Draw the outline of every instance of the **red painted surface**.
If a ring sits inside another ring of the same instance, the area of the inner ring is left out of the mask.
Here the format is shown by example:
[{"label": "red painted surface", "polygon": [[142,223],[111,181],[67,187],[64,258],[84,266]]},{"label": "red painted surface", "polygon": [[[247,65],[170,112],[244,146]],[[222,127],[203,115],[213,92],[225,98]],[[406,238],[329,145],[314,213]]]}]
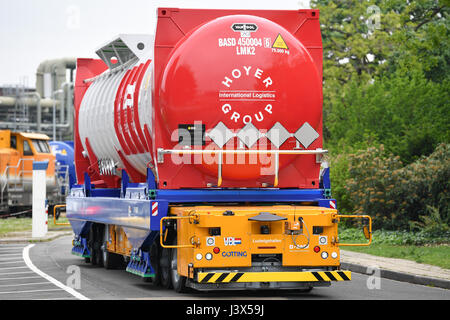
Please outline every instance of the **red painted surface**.
[{"label": "red painted surface", "polygon": [[[322,46],[318,10],[281,11],[273,10],[210,10],[159,8],[154,47],[154,64],[144,61],[128,71],[121,81],[114,98],[114,127],[121,148],[117,152],[133,182],[143,182],[146,178],[135,169],[125,157],[149,151],[156,162],[158,148],[170,149],[179,148],[177,130],[180,124],[204,123],[207,133],[222,121],[231,131],[238,132],[249,121],[263,133],[279,122],[292,134],[307,122],[321,135],[307,149],[322,148]],[[179,163],[172,161],[171,156],[165,155],[163,163],[157,163],[159,188],[169,189],[188,188],[201,188],[217,185],[217,164],[206,164],[193,156],[185,156],[191,163]],[[241,158],[225,156],[222,172],[223,180],[221,187],[229,188],[271,186],[274,181],[274,161],[267,163],[256,158],[256,162],[249,164],[250,157]],[[279,188],[318,188],[320,167],[314,155],[302,156],[280,155]],[[139,120],[138,99],[144,74],[149,67],[154,67],[152,104],[144,108],[152,115],[153,127],[142,126]],[[80,59],[77,74],[77,85],[75,91],[75,107],[77,111],[88,84],[80,83],[80,79],[90,78],[107,68],[100,60]],[[80,179],[90,166],[89,161],[76,153],[81,144],[76,134],[75,146],[77,175]],[[272,149],[276,148],[265,138],[261,138],[252,149]],[[282,145],[281,149],[291,150],[296,147],[296,139],[292,136]],[[238,149],[240,145],[238,138],[232,138],[224,149]],[[246,98],[230,98],[225,94],[242,92],[251,95]],[[247,32],[247,37],[239,29],[243,24],[256,27]],[[218,148],[208,137],[205,145],[197,148]],[[133,96],[126,90],[129,85],[136,85]],[[131,106],[125,105],[125,101],[132,98],[134,102]],[[279,37],[283,39],[277,44],[275,40]],[[241,159],[245,164],[235,164]]]},{"label": "red painted surface", "polygon": [[[221,121],[230,129],[239,130],[244,126],[243,117],[251,115],[253,124],[262,131],[270,129],[276,122],[280,122],[290,133],[294,133],[306,120],[321,135],[308,149],[322,148],[322,48],[319,23],[317,10],[284,11],[248,10],[189,10],[162,8],[158,10],[158,21],[155,43],[154,148],[153,153],[155,157],[157,148],[172,149],[177,143],[170,137],[179,124],[190,124],[200,120],[209,131]],[[217,185],[217,165],[174,164],[166,155],[164,163],[158,165],[160,188],[204,188],[208,184]],[[317,188],[320,165],[315,162],[315,155],[303,156],[280,156],[279,188]],[[228,165],[224,162],[222,187],[261,187],[261,183],[274,184],[273,166],[266,169],[266,175],[261,175],[261,168],[269,167],[260,163],[249,165],[247,156],[245,165]],[[251,38],[263,39],[262,47],[255,47],[255,55],[237,55],[237,46],[219,46],[219,39],[235,39],[230,41],[240,41],[240,33],[231,29],[233,23],[253,23],[259,28],[251,34]],[[275,91],[275,101],[221,101],[218,93],[226,90],[250,90]],[[279,33],[287,45],[289,53],[273,52],[271,47]],[[295,138],[289,138],[280,149],[294,149]],[[273,148],[266,139],[262,139],[254,148]],[[264,47],[264,38],[269,38],[269,48]],[[269,103],[272,107],[272,115],[265,110]],[[268,86],[263,82],[269,76],[272,84]],[[236,137],[230,144],[239,145]],[[224,79],[230,87],[223,84]],[[234,81],[229,82],[225,77]]]},{"label": "red painted surface", "polygon": [[86,91],[90,85],[90,83],[85,83],[84,80],[92,78],[104,72],[107,68],[103,61],[98,59],[85,59],[81,58],[77,60],[77,68],[74,92],[74,138],[75,168],[78,185],[84,183],[84,173],[89,171],[87,170],[91,165],[89,158],[82,155],[83,149],[78,130],[78,116],[81,102]]}]

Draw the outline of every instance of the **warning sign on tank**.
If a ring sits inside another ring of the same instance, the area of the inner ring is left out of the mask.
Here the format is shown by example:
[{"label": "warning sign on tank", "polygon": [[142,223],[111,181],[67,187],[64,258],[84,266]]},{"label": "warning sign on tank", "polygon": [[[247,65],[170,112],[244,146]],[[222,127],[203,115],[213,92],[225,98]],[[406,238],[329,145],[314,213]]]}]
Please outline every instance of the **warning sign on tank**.
[{"label": "warning sign on tank", "polygon": [[289,49],[285,41],[281,35],[282,34],[278,34],[272,46],[272,52],[279,53],[284,53],[289,54]]}]

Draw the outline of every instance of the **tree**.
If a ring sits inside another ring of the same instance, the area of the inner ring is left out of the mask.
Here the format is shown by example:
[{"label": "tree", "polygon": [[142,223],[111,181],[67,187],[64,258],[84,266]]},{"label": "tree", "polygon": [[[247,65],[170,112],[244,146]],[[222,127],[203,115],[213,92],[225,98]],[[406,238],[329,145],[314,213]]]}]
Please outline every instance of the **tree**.
[{"label": "tree", "polygon": [[448,21],[449,1],[425,0],[414,1],[398,0],[359,1],[355,0],[312,0],[311,7],[321,9],[320,15],[324,53],[324,111],[325,141],[332,147],[353,145],[360,148],[362,142],[366,143],[379,142],[384,143],[389,151],[400,153],[403,161],[409,162],[423,154],[429,154],[439,142],[448,141],[449,85],[449,25]]}]

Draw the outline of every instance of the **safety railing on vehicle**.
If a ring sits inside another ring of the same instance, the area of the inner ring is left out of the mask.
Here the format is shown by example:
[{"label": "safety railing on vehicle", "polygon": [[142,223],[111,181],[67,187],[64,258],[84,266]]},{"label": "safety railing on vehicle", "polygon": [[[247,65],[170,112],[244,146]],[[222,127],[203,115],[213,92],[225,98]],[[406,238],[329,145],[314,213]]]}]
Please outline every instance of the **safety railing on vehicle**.
[{"label": "safety railing on vehicle", "polygon": [[318,148],[314,150],[282,150],[278,149],[256,150],[251,149],[239,150],[232,149],[228,150],[218,149],[210,149],[212,150],[205,149],[201,150],[183,149],[165,149],[159,148],[157,151],[157,159],[158,163],[164,163],[164,155],[168,154],[189,155],[218,155],[218,177],[217,186],[220,187],[222,183],[222,174],[223,156],[224,154],[243,155],[275,155],[274,164],[275,169],[274,172],[274,187],[278,187],[279,158],[280,155],[316,155],[316,162],[321,163],[321,157],[329,151]]},{"label": "safety railing on vehicle", "polygon": [[337,215],[337,219],[344,218],[362,218],[363,220],[363,231],[365,238],[369,241],[366,243],[338,243],[339,246],[369,246],[372,242],[372,218],[368,215],[341,215]]},{"label": "safety railing on vehicle", "polygon": [[70,223],[57,223],[56,220],[57,220],[56,217],[56,209],[58,208],[62,208],[67,206],[65,205],[55,205],[53,208],[53,221],[54,225],[64,226],[66,225],[70,225]]}]

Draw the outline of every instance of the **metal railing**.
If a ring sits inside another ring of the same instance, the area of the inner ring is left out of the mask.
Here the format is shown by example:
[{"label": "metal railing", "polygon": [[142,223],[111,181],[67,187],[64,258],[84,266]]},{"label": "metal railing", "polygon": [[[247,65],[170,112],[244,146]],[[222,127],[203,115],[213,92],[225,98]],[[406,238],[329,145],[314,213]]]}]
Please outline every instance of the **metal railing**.
[{"label": "metal railing", "polygon": [[157,159],[158,163],[164,163],[164,155],[171,154],[186,155],[213,155],[217,154],[219,156],[218,161],[218,177],[217,186],[220,187],[222,183],[222,174],[223,156],[224,154],[243,155],[274,155],[275,157],[274,187],[278,187],[279,157],[281,155],[316,155],[316,162],[321,163],[321,157],[329,151],[318,148],[314,150],[282,150],[278,149],[256,150],[251,149],[245,150],[239,150],[231,149],[227,150],[221,149],[204,149],[200,150],[184,149],[167,149],[159,148],[157,151]]},{"label": "metal railing", "polygon": [[57,223],[56,220],[56,209],[58,208],[62,208],[67,206],[65,205],[55,205],[53,209],[53,221],[54,225],[64,226],[66,225],[70,225],[70,223]]},{"label": "metal railing", "polygon": [[[1,177],[0,194],[0,204],[4,204],[4,197],[5,189],[7,192],[12,184],[16,190],[17,189],[17,185],[22,184],[23,187],[23,181],[24,173],[32,173],[32,170],[24,170],[24,164],[27,160],[32,162],[35,160],[33,159],[20,158],[16,166],[6,166],[6,167]],[[11,184],[10,177],[10,173],[13,168],[15,172],[15,178]]]},{"label": "metal railing", "polygon": [[369,241],[366,243],[338,243],[339,246],[369,246],[372,242],[372,220],[371,216],[367,215],[341,215],[337,215],[337,219],[344,218],[360,218],[365,219],[368,223],[364,223],[363,230],[363,231],[365,238]]},{"label": "metal railing", "polygon": [[[67,196],[69,187],[69,165],[65,165],[59,164],[56,161],[55,168],[55,173],[56,181],[58,189],[58,195],[62,196],[63,197]],[[63,191],[64,188],[64,193]]]}]

